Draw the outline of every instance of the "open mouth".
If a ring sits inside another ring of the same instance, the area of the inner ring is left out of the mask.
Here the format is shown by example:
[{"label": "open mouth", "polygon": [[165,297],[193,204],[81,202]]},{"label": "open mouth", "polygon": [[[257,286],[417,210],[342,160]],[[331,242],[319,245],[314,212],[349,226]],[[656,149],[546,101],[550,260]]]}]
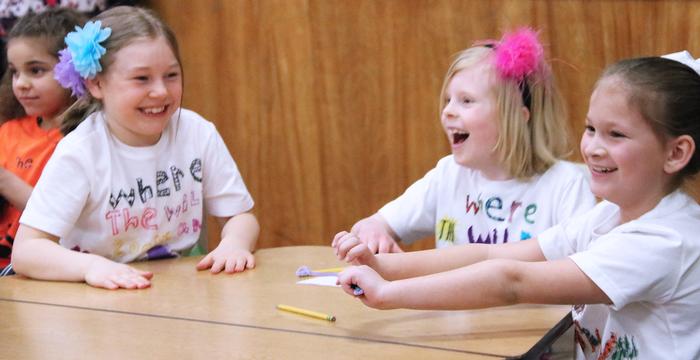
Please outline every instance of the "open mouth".
[{"label": "open mouth", "polygon": [[607,174],[607,173],[611,173],[617,171],[617,168],[603,167],[591,167],[591,171],[593,172]]},{"label": "open mouth", "polygon": [[454,145],[457,145],[462,143],[467,140],[470,134],[468,132],[458,131],[453,131],[452,136],[452,141]]},{"label": "open mouth", "polygon": [[159,115],[165,113],[168,108],[167,104],[164,106],[157,107],[141,108],[142,112],[148,115]]}]

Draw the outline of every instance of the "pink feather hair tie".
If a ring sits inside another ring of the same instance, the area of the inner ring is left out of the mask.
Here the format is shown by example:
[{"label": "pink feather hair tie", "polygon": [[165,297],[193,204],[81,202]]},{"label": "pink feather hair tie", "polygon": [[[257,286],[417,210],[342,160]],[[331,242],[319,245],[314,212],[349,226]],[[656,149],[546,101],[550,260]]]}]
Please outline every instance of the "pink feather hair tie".
[{"label": "pink feather hair tie", "polygon": [[501,40],[495,47],[495,67],[500,76],[520,81],[537,70],[538,65],[542,62],[544,52],[541,43],[539,42],[537,32],[530,28],[522,28],[510,33],[506,33]]}]

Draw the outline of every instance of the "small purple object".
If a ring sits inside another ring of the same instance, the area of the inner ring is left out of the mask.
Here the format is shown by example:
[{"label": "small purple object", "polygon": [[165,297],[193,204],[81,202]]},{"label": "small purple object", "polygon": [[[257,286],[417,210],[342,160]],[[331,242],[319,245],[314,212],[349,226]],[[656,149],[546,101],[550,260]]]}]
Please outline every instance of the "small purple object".
[{"label": "small purple object", "polygon": [[63,87],[71,90],[73,96],[78,97],[83,96],[86,92],[85,86],[82,78],[79,73],[75,70],[70,51],[67,48],[59,51],[59,61],[54,68],[54,77],[59,83]]},{"label": "small purple object", "polygon": [[358,286],[354,284],[351,284],[351,288],[353,289],[353,293],[355,296],[359,296],[364,294],[363,288],[362,290],[359,286]]},{"label": "small purple object", "polygon": [[320,276],[337,276],[338,272],[320,272],[312,271],[309,267],[305,266],[300,266],[296,271],[296,276],[299,277]]}]

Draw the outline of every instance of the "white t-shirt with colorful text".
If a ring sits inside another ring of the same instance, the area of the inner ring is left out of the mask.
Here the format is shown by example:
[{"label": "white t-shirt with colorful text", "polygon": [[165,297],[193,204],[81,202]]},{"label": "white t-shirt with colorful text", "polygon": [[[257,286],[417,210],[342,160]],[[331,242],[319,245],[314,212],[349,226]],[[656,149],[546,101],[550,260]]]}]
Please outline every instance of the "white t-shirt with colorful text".
[{"label": "white t-shirt with colorful text", "polygon": [[59,237],[61,246],[78,251],[93,253],[120,262],[176,256],[192,248],[199,237],[203,222],[203,203],[210,214],[219,217],[230,217],[252,209],[253,201],[227,148],[214,125],[192,111],[182,109],[175,113],[156,144],[145,147],[132,147],[121,142],[108,130],[102,111],[92,114],[59,143],[54,154],[47,164],[19,222]]},{"label": "white t-shirt with colorful text", "polygon": [[442,158],[424,177],[413,184],[399,197],[380,209],[379,213],[400,238],[403,243],[410,243],[417,239],[434,234],[437,248],[451,245],[475,243],[497,244],[529,239],[546,229],[577,214],[583,213],[595,206],[595,199],[591,192],[583,168],[570,162],[558,161],[544,173],[524,181],[514,179],[502,181],[490,180],[482,176],[480,172],[456,163],[453,155]]},{"label": "white t-shirt with colorful text", "polygon": [[700,207],[693,198],[678,190],[663,198],[655,208],[635,220],[619,225],[619,206],[604,200],[587,214],[549,229],[537,237],[545,258],[551,260],[569,257],[611,300],[612,306],[596,305],[577,306],[574,313],[577,327],[577,342],[585,359],[700,359],[700,317],[698,311],[700,300]]}]

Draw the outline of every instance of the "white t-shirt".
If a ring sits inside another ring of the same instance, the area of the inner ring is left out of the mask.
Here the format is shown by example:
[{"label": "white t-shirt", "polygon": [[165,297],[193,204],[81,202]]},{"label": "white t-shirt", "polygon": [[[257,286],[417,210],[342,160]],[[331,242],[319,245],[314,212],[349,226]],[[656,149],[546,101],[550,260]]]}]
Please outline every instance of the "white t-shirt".
[{"label": "white t-shirt", "polygon": [[578,308],[575,314],[580,320],[578,325],[587,335],[583,348],[586,359],[595,359],[607,348],[609,358],[632,359],[700,359],[700,318],[699,314],[700,298],[700,207],[691,197],[679,190],[664,197],[654,209],[635,220],[619,225],[619,207],[605,200],[584,216],[560,224],[537,237],[543,253],[548,260],[570,257],[577,265],[612,301],[606,312],[601,312],[602,304],[590,307],[596,314],[587,314],[589,306]]},{"label": "white t-shirt", "polygon": [[59,143],[54,154],[47,164],[19,222],[59,237],[61,246],[78,251],[93,253],[120,262],[175,256],[188,250],[197,242],[203,222],[203,202],[210,214],[219,217],[233,216],[252,209],[253,201],[228,150],[214,125],[192,111],[182,109],[175,113],[157,143],[147,147],[131,147],[121,142],[109,132],[101,112],[92,114]]},{"label": "white t-shirt", "polygon": [[480,172],[456,163],[453,155],[442,158],[424,177],[413,184],[399,197],[380,209],[379,213],[404,243],[410,243],[417,239],[434,234],[437,248],[456,244],[481,243],[490,244],[512,242],[531,238],[548,228],[577,214],[583,213],[595,206],[595,198],[591,193],[584,169],[570,162],[559,161],[542,174],[525,181],[517,180],[494,181],[484,178]]}]

